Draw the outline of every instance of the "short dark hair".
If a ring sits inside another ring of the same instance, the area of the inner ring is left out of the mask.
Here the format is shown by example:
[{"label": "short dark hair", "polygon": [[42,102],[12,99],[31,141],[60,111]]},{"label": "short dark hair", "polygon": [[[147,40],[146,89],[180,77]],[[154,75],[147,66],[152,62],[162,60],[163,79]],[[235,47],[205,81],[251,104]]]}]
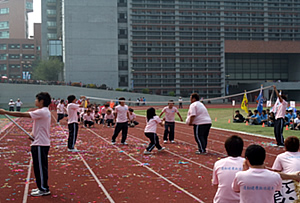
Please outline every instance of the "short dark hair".
[{"label": "short dark hair", "polygon": [[284,143],[286,150],[286,151],[293,152],[298,152],[299,148],[299,139],[295,136],[289,136],[289,137],[285,139]]},{"label": "short dark hair", "polygon": [[237,110],[234,112],[238,113],[241,111]]},{"label": "short dark hair", "polygon": [[197,101],[201,100],[200,99],[200,98],[199,94],[195,93],[192,93],[191,96],[191,98],[193,98]]},{"label": "short dark hair", "polygon": [[130,113],[131,112],[133,112],[135,111],[131,108],[129,108]]},{"label": "short dark hair", "polygon": [[146,118],[147,116],[147,120],[149,123],[149,120],[153,118],[155,116],[156,116],[155,110],[152,106],[151,108],[147,109]]},{"label": "short dark hair", "polygon": [[263,110],[262,113],[266,114],[266,110]]},{"label": "short dark hair", "polygon": [[254,110],[254,113],[258,113],[258,110]]},{"label": "short dark hair", "polygon": [[252,166],[256,166],[261,165],[263,164],[266,156],[266,152],[264,148],[262,146],[254,144],[248,146],[245,153],[245,156],[249,161]]},{"label": "short dark hair", "polygon": [[174,101],[173,100],[169,100],[168,103],[169,105],[170,103],[174,104]]},{"label": "short dark hair", "polygon": [[63,98],[60,102],[60,103],[64,103],[64,99]]},{"label": "short dark hair", "polygon": [[107,103],[103,106],[108,107],[109,107],[109,104]]},{"label": "short dark hair", "polygon": [[43,107],[48,107],[51,103],[51,97],[49,93],[47,92],[41,92],[37,94],[36,97],[38,100],[39,101],[43,100],[44,101],[43,103]]},{"label": "short dark hair", "polygon": [[76,96],[74,95],[70,95],[67,97],[68,103],[72,103],[76,98]]},{"label": "short dark hair", "polygon": [[125,101],[125,98],[124,97],[120,97],[119,100],[120,102],[120,100]]},{"label": "short dark hair", "polygon": [[225,148],[227,152],[228,156],[236,157],[241,156],[243,149],[244,144],[242,138],[236,135],[232,135],[232,136],[226,139],[225,144]]},{"label": "short dark hair", "polygon": [[287,97],[284,93],[283,95],[282,93],[281,98],[286,101],[287,99]]}]

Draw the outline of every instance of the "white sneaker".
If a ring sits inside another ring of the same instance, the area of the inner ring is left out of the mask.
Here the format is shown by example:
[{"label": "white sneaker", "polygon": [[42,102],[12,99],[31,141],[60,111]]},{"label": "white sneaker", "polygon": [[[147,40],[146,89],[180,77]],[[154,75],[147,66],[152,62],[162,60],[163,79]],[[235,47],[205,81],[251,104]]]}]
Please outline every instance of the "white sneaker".
[{"label": "white sneaker", "polygon": [[73,148],[75,149],[68,149],[69,152],[80,152],[80,150]]},{"label": "white sneaker", "polygon": [[31,192],[36,192],[40,189],[36,188],[34,189],[32,189]]},{"label": "white sneaker", "polygon": [[127,145],[128,145],[128,143],[125,142],[123,143],[120,144]]},{"label": "white sneaker", "polygon": [[44,196],[49,195],[52,193],[49,191],[44,191],[38,190],[34,192],[31,192],[31,196]]},{"label": "white sneaker", "polygon": [[112,143],[111,141],[112,145],[115,145],[117,143],[112,141]]},{"label": "white sneaker", "polygon": [[175,142],[176,141],[172,140],[171,143],[174,144]]},{"label": "white sneaker", "polygon": [[167,140],[164,140],[165,145],[167,142]]},{"label": "white sneaker", "polygon": [[151,152],[146,150],[144,151],[144,155],[148,155],[152,153]]},{"label": "white sneaker", "polygon": [[165,147],[160,148],[162,149],[158,149],[159,152],[165,150]]}]

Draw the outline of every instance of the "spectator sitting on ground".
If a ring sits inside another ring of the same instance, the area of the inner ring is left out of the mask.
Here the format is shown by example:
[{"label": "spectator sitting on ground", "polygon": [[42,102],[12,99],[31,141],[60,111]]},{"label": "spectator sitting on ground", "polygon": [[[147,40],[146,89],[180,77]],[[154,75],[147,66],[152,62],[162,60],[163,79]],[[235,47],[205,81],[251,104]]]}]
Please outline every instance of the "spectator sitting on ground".
[{"label": "spectator sitting on ground", "polygon": [[249,116],[250,118],[253,114],[251,110],[248,110],[248,114],[247,117],[244,122],[248,121],[249,123]]},{"label": "spectator sitting on ground", "polygon": [[257,125],[261,124],[261,119],[258,113],[258,110],[254,110],[254,116],[253,114],[250,118],[249,116],[248,118],[251,125]]},{"label": "spectator sitting on ground", "polygon": [[235,123],[243,123],[245,119],[242,114],[240,114],[239,110],[236,110],[235,112],[236,116],[235,114],[233,121]]},{"label": "spectator sitting on ground", "polygon": [[300,128],[300,114],[298,114],[296,119],[293,120],[293,124],[292,124],[290,129],[293,130],[299,130]]},{"label": "spectator sitting on ground", "polygon": [[274,127],[275,116],[274,112],[271,112],[268,118],[268,124],[267,122],[268,126],[269,127]]},{"label": "spectator sitting on ground", "polygon": [[261,116],[260,114],[261,119],[261,123],[263,123],[267,124],[268,120],[268,116],[265,109],[264,111],[263,109]]}]

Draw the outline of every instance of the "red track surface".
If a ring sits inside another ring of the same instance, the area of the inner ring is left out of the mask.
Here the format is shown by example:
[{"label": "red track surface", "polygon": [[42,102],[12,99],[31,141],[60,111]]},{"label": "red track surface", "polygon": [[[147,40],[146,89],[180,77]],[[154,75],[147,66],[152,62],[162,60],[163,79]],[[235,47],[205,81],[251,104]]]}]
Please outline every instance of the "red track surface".
[{"label": "red track surface", "polygon": [[[51,130],[52,142],[49,155],[49,184],[52,195],[43,197],[32,197],[26,194],[36,187],[33,172],[28,173],[30,166],[30,140],[17,128],[12,126],[0,135],[0,202],[54,202],[144,202],[194,202],[198,201],[211,202],[216,191],[211,185],[211,175],[214,162],[225,156],[224,140],[233,133],[212,129],[209,136],[208,149],[208,155],[195,155],[197,147],[193,137],[192,128],[180,123],[176,124],[175,133],[176,144],[163,144],[168,150],[159,153],[155,148],[152,155],[148,156],[142,154],[149,141],[144,135],[143,131],[145,124],[145,119],[141,117],[137,118],[140,124],[134,128],[129,128],[128,139],[129,146],[117,145],[113,146],[110,142],[113,132],[113,128],[105,128],[99,125],[90,129],[80,128],[76,146],[82,152],[78,153],[67,152],[66,143],[68,131],[65,119],[61,122],[61,126],[57,125],[53,116]],[[240,136],[244,139],[245,147],[253,143],[262,144],[268,152],[266,162],[267,166],[271,166],[277,154],[284,150],[272,146],[272,139],[264,138],[241,134]],[[32,126],[30,119],[21,119],[17,122],[29,132]],[[163,135],[163,128],[159,127],[158,134]],[[120,144],[121,134],[116,141]],[[29,173],[30,180],[26,180]]]}]

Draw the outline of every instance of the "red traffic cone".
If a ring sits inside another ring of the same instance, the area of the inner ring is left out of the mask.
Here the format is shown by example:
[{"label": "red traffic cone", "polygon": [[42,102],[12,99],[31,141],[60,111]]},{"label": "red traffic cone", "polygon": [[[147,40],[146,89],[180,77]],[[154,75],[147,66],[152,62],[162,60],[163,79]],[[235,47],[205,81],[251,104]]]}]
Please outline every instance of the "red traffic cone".
[{"label": "red traffic cone", "polygon": [[228,123],[231,123],[231,120],[229,118]]},{"label": "red traffic cone", "polygon": [[246,126],[248,126],[249,125],[247,120],[246,122]]},{"label": "red traffic cone", "polygon": [[262,127],[265,127],[265,123],[263,121]]},{"label": "red traffic cone", "polygon": [[286,130],[289,130],[288,125],[286,125]]}]

